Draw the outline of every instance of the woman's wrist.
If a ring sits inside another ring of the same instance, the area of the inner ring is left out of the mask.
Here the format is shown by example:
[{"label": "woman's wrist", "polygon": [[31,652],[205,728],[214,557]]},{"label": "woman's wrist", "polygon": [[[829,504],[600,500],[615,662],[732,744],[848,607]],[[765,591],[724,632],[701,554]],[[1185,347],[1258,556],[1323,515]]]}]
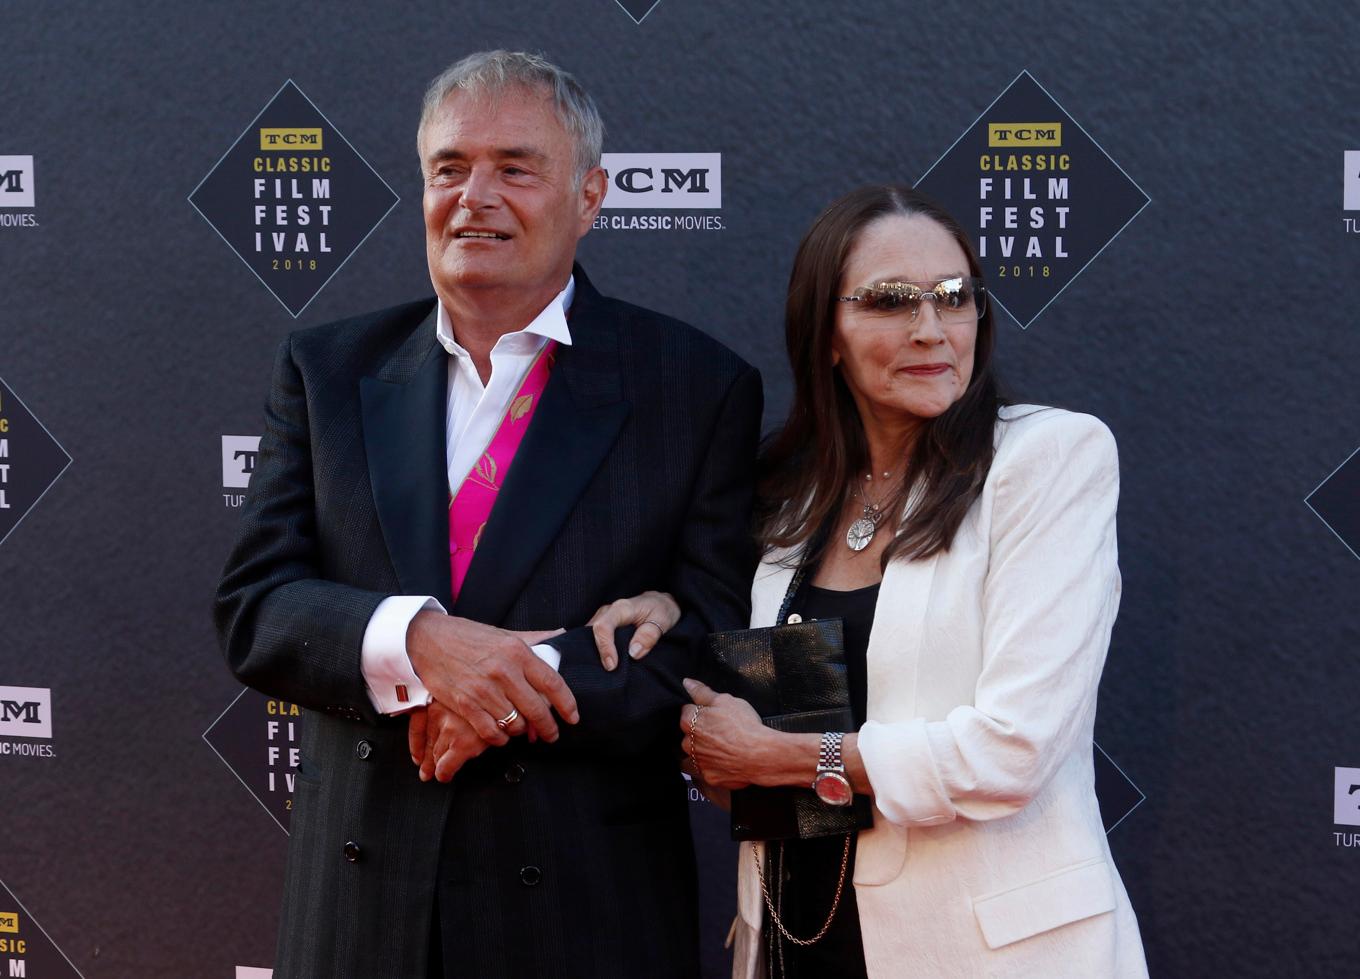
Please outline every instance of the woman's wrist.
[{"label": "woman's wrist", "polygon": [[790,785],[804,787],[810,786],[815,776],[821,741],[821,734],[793,734],[767,729],[753,746],[752,761],[752,784],[770,787]]},{"label": "woman's wrist", "polygon": [[[822,734],[791,734],[768,729],[752,744],[750,784],[769,787],[784,786],[810,787],[816,777]],[[857,733],[847,733],[842,743],[842,756],[847,778],[856,794],[869,795],[873,794],[857,745]]]}]

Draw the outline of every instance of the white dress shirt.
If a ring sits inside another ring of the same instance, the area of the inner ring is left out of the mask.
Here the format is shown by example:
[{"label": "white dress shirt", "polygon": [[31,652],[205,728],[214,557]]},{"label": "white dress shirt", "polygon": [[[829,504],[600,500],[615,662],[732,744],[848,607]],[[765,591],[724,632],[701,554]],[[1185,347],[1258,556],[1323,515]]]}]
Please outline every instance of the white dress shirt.
[{"label": "white dress shirt", "polygon": [[[534,361],[549,341],[571,345],[566,315],[574,294],[574,278],[524,329],[501,336],[491,351],[491,376],[484,386],[469,353],[456,340],[448,312],[440,302],[437,317],[437,340],[449,354],[446,423],[446,452],[449,490],[454,496],[472,467],[487,448]],[[412,667],[406,647],[406,632],[413,617],[425,608],[445,612],[443,605],[432,596],[391,596],[379,604],[367,625],[361,648],[361,667],[371,702],[379,712],[390,715],[428,704],[432,698]],[[549,645],[536,645],[531,650],[556,670],[560,664],[560,654]]]}]

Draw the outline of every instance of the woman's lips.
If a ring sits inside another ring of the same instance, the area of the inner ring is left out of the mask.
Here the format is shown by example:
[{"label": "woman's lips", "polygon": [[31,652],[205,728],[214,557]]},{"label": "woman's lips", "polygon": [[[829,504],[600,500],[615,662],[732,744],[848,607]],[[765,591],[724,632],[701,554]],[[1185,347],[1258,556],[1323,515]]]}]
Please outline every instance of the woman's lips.
[{"label": "woman's lips", "polygon": [[924,377],[937,376],[946,372],[950,369],[948,364],[930,364],[901,368],[902,372],[915,376],[920,376]]}]

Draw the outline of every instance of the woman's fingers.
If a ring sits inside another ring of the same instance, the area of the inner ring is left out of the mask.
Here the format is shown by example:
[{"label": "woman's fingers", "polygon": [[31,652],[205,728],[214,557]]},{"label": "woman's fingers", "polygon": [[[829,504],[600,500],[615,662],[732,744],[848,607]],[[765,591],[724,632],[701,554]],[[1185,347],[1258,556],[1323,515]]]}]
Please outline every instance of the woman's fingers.
[{"label": "woman's fingers", "polygon": [[664,592],[648,591],[634,597],[621,599],[601,607],[588,623],[592,630],[602,664],[606,670],[616,669],[618,662],[618,652],[614,640],[615,630],[631,625],[636,629],[628,650],[631,659],[639,659],[648,654],[681,617],[679,607],[672,596]]},{"label": "woman's fingers", "polygon": [[707,707],[712,705],[719,695],[709,687],[700,681],[692,678],[685,678],[682,683],[690,695],[693,702],[698,705]]},{"label": "woman's fingers", "polygon": [[663,634],[663,627],[654,620],[649,619],[637,626],[628,651],[631,658],[635,660],[639,660],[652,650]]},{"label": "woman's fingers", "polygon": [[602,665],[608,671],[615,669],[618,662],[618,656],[614,641],[615,630],[630,620],[636,612],[630,599],[622,599],[600,608],[587,624],[591,627]]}]

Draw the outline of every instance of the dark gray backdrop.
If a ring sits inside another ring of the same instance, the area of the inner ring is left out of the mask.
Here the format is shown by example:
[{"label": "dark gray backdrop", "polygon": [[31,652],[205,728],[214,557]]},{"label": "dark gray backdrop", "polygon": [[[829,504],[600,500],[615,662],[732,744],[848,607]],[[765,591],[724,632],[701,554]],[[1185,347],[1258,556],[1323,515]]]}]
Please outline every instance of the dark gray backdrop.
[{"label": "dark gray backdrop", "polygon": [[[1358,559],[1303,501],[1360,443],[1354,321],[1360,242],[1342,228],[1342,152],[1360,145],[1354,26],[1329,5],[1132,3],[1105,10],[1068,5],[661,1],[639,24],[615,0],[337,5],[25,2],[0,7],[0,153],[36,157],[36,227],[0,227],[0,375],[75,461],[0,549],[0,685],[51,690],[53,757],[0,755],[0,913],[22,902],[30,975],[39,975],[40,925],[85,977],[233,977],[233,967],[270,965],[286,835],[200,737],[239,692],[221,664],[206,610],[235,522],[222,500],[221,435],[259,433],[271,357],[285,331],[428,294],[413,135],[425,82],[458,55],[492,45],[541,49],[576,73],[601,103],[613,152],[721,152],[724,231],[592,233],[581,252],[597,286],[700,324],[763,369],[771,425],[788,407],[780,318],[789,260],[799,235],[824,203],[861,182],[916,180],[1022,70],[1026,68],[1145,190],[1152,202],[1026,332],[1002,319],[999,360],[1015,394],[1100,415],[1120,439],[1124,485],[1120,516],[1125,599],[1103,685],[1096,739],[1148,798],[1110,836],[1157,977],[1354,975],[1360,849],[1345,846],[1332,817],[1334,768],[1360,765],[1355,723]],[[185,198],[289,77],[309,96],[402,200],[296,321],[192,209]],[[1345,469],[1330,486],[1334,526],[1354,519],[1359,480]],[[719,887],[710,918],[731,914]]]}]

